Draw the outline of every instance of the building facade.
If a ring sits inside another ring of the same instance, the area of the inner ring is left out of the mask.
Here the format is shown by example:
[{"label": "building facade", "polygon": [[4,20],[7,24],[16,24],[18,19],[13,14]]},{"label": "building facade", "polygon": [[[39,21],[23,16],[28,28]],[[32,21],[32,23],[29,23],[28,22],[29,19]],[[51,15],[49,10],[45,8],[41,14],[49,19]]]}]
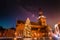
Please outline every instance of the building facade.
[{"label": "building facade", "polygon": [[28,17],[26,21],[19,21],[21,20],[17,21],[17,22],[16,26],[17,24],[16,29],[16,33],[18,37],[19,35],[19,34],[25,37],[34,37],[32,38],[37,37],[48,37],[49,35],[48,34],[51,29],[51,28],[46,22],[46,18],[43,14],[43,11],[39,11],[39,16],[37,21],[39,22],[31,22],[29,18]]}]

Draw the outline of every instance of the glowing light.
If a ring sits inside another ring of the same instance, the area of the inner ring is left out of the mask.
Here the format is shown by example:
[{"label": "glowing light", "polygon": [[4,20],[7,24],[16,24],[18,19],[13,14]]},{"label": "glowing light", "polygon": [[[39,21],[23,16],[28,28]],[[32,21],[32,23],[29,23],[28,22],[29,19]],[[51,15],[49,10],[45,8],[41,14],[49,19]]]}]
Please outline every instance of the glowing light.
[{"label": "glowing light", "polygon": [[17,40],[17,38],[14,38],[14,40]]},{"label": "glowing light", "polygon": [[55,24],[55,29],[58,25],[59,24]]}]

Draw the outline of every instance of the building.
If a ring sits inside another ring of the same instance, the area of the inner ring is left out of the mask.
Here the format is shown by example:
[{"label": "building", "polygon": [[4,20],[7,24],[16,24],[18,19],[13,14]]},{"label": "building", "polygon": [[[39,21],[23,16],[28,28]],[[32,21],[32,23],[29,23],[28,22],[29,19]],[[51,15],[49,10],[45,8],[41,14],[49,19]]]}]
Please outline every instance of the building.
[{"label": "building", "polygon": [[5,29],[3,35],[3,37],[15,37],[15,28],[8,28],[10,29]]},{"label": "building", "polygon": [[48,37],[48,32],[49,32],[51,28],[46,22],[46,18],[43,14],[43,12],[40,8],[38,20],[37,21],[39,22],[30,22],[30,19],[28,17],[26,21],[24,21],[18,20],[16,26],[16,36],[20,36],[18,35],[22,36],[21,35],[25,37],[34,37],[32,38],[37,37]]},{"label": "building", "polygon": [[16,29],[15,36],[18,37],[22,37],[23,35],[24,28],[25,24],[23,21],[17,21]]}]

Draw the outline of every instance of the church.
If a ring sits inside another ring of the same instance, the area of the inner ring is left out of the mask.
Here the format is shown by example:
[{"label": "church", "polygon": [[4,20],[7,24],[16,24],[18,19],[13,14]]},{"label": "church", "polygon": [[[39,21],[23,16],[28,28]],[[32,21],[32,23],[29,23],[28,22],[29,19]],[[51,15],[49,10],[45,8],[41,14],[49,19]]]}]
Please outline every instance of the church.
[{"label": "church", "polygon": [[41,8],[39,11],[39,17],[37,18],[38,20],[37,21],[39,22],[31,22],[29,18],[26,19],[26,21],[18,20],[17,19],[16,26],[16,37],[33,37],[31,38],[38,37],[36,38],[41,37],[48,37],[49,35],[48,34],[50,30],[51,32],[51,28],[46,22],[46,18],[43,14],[43,10]]}]

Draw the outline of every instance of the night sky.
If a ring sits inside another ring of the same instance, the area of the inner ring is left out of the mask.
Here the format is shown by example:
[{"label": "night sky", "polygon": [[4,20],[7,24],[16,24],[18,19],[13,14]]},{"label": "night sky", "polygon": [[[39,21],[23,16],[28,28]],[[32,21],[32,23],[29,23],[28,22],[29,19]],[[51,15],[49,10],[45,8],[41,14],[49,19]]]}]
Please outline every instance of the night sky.
[{"label": "night sky", "polygon": [[[29,17],[31,21],[36,22],[37,22],[37,20],[39,8],[42,8],[44,10],[44,14],[47,18],[47,24],[51,25],[52,26],[58,22],[59,20],[60,22],[60,17],[59,19],[60,15],[60,1],[58,0],[0,0],[0,26],[4,26],[2,27],[7,28],[16,27],[16,20],[26,20],[27,17]],[[34,16],[34,17],[33,18],[33,16]]]}]

